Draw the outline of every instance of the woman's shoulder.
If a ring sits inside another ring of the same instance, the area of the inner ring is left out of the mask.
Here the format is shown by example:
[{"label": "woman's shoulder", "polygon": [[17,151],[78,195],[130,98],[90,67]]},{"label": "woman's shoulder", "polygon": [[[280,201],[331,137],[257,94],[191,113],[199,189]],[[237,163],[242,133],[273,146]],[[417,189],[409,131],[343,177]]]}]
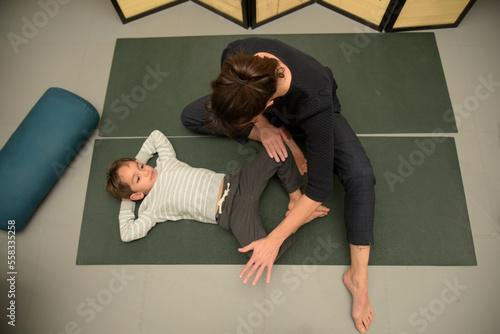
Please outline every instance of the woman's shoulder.
[{"label": "woman's shoulder", "polygon": [[224,51],[234,53],[239,53],[254,54],[258,52],[264,52],[272,54],[280,58],[281,54],[288,51],[288,52],[295,49],[293,47],[277,39],[270,38],[264,37],[247,37],[249,38],[239,39],[229,43]]}]

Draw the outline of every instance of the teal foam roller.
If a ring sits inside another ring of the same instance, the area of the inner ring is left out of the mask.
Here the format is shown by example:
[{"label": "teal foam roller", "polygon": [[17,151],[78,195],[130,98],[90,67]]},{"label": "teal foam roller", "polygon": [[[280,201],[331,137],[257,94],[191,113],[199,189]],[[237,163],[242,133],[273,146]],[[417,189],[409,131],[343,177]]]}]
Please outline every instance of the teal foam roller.
[{"label": "teal foam roller", "polygon": [[26,224],[58,179],[97,126],[99,119],[99,115],[97,111],[89,102],[69,91],[59,88],[49,88],[31,110],[9,139],[0,152],[0,183],[7,194],[0,201],[0,229],[20,231]]}]

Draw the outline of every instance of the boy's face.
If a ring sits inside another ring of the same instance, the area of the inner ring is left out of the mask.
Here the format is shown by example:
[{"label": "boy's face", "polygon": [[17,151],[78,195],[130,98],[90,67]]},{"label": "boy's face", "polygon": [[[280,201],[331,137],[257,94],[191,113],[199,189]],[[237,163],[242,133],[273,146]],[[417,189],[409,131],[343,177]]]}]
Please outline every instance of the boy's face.
[{"label": "boy's face", "polygon": [[121,181],[129,185],[134,194],[132,195],[130,199],[135,200],[139,200],[149,193],[155,183],[158,175],[156,170],[152,167],[144,164],[137,160],[134,162],[130,161],[123,166],[117,171]]}]

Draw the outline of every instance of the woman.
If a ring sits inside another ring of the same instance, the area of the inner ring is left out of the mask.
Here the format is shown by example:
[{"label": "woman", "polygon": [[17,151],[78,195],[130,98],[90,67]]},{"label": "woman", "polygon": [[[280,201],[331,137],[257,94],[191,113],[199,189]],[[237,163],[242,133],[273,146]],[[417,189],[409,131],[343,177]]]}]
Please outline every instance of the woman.
[{"label": "woman", "polygon": [[[234,138],[243,143],[250,139],[262,142],[269,155],[278,161],[288,158],[284,143],[289,145],[302,174],[308,172],[308,183],[304,194],[281,223],[265,238],[254,242],[239,251],[244,252],[253,250],[252,257],[240,274],[246,284],[255,273],[254,286],[267,266],[267,282],[270,281],[272,266],[282,241],[305,222],[307,218],[316,211],[333,191],[333,173],[337,173],[345,191],[345,224],[351,252],[351,266],[342,277],[353,298],[352,315],[358,330],[363,333],[368,330],[374,315],[368,296],[368,277],[367,270],[370,248],[373,243],[374,195],[375,178],[368,158],[357,137],[341,113],[341,107],[336,94],[337,85],[331,71],[312,57],[280,41],[263,38],[249,38],[230,43],[223,52],[221,74],[212,83],[212,94],[194,102],[183,111],[182,120],[186,127],[200,133],[216,133]],[[307,161],[291,137],[290,130],[299,131],[305,135]]]}]

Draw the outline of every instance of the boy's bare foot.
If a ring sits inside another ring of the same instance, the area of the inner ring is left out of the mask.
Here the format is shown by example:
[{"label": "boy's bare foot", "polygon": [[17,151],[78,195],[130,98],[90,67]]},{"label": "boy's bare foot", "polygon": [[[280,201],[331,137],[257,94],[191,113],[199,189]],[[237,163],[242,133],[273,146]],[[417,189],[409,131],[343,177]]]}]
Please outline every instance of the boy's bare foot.
[{"label": "boy's bare foot", "polygon": [[287,143],[294,157],[296,164],[301,175],[303,175],[308,172],[307,171],[307,161],[303,153],[294,140],[290,133],[286,128],[282,128],[289,141]]},{"label": "boy's bare foot", "polygon": [[[294,141],[291,147],[290,145],[290,148],[296,162],[296,164],[301,175],[302,176],[306,173],[307,173],[308,168],[307,167],[307,160],[306,160],[304,155],[300,149],[296,145]],[[293,148],[292,148],[294,143],[297,149]]]},{"label": "boy's bare foot", "polygon": [[368,296],[368,289],[367,287],[368,279],[367,275],[358,275],[354,274],[352,268],[351,268],[344,273],[343,278],[344,283],[350,292],[353,298],[352,315],[356,327],[359,332],[363,333],[367,332],[374,318],[374,312]]},{"label": "boy's bare foot", "polygon": [[[330,209],[322,205],[321,205],[306,219],[305,223],[308,223],[317,218],[326,216],[329,213]],[[288,211],[286,212],[286,216],[288,216],[288,215],[294,206],[296,202],[292,201],[290,201],[288,207]]]}]

